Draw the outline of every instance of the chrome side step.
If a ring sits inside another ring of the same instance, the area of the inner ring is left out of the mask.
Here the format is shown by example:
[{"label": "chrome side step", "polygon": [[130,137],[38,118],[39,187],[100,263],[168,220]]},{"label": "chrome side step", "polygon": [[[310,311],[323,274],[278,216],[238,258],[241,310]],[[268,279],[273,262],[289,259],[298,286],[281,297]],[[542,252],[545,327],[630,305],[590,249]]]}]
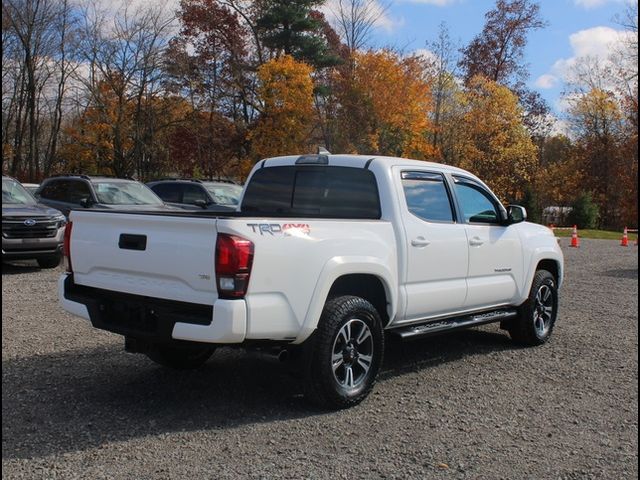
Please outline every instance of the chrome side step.
[{"label": "chrome side step", "polygon": [[513,310],[500,310],[460,317],[436,320],[422,324],[404,327],[388,330],[388,332],[398,335],[401,339],[405,340],[412,339],[459,329],[505,320],[516,317],[518,314],[514,308]]}]

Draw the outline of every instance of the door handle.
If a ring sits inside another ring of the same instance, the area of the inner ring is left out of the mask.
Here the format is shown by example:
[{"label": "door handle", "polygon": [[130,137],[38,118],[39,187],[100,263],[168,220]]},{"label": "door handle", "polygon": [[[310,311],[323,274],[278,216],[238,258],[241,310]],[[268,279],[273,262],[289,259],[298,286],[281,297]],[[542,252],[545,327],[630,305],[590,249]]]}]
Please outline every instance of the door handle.
[{"label": "door handle", "polygon": [[425,238],[420,236],[412,240],[411,241],[411,245],[415,247],[425,247],[429,245],[431,241],[426,240]]},{"label": "door handle", "polygon": [[474,237],[470,239],[469,244],[472,246],[481,246],[484,242],[478,237]]}]

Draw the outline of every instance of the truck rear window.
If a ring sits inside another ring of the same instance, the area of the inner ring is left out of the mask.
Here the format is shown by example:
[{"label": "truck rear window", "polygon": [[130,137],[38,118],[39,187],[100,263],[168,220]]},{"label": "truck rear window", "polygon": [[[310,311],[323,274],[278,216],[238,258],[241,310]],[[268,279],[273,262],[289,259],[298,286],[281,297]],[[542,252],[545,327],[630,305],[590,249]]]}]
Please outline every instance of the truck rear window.
[{"label": "truck rear window", "polygon": [[375,177],[371,171],[360,168],[329,166],[316,167],[312,166],[284,166],[263,168],[255,172],[248,185],[242,202],[241,211],[249,214],[271,216],[305,216],[331,218],[378,219],[381,215],[378,191]]}]

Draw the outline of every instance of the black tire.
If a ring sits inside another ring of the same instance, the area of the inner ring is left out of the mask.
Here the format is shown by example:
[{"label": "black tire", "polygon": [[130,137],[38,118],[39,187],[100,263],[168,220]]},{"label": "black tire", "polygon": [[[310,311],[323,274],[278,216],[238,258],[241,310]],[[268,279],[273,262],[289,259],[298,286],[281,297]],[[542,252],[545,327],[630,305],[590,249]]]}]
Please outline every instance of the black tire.
[{"label": "black tire", "polygon": [[549,272],[545,270],[538,270],[535,274],[527,301],[519,307],[519,316],[506,325],[511,337],[516,343],[525,346],[535,346],[543,344],[550,338],[556,321],[558,310],[558,292],[555,277]]},{"label": "black tire", "polygon": [[46,269],[55,268],[59,266],[62,259],[62,255],[50,255],[52,256],[40,257],[36,259],[38,264],[40,268]]},{"label": "black tire", "polygon": [[187,346],[161,345],[155,345],[150,347],[146,354],[152,361],[163,366],[179,370],[186,370],[195,369],[203,365],[211,356],[214,353],[215,347]]},{"label": "black tire", "polygon": [[306,398],[320,407],[332,409],[348,408],[361,402],[373,388],[384,355],[384,336],[380,316],[371,303],[359,297],[351,296],[340,296],[329,300],[325,305],[318,327],[310,339],[304,383]]}]

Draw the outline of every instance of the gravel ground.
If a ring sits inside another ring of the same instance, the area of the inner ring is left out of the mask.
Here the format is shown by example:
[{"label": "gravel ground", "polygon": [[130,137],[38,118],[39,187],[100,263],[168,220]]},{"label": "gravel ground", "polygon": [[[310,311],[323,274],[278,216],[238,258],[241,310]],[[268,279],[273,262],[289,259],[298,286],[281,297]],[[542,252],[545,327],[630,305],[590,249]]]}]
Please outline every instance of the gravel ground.
[{"label": "gravel ground", "polygon": [[254,353],[222,349],[199,371],[178,374],[156,366],[143,356],[124,353],[121,337],[91,328],[88,324],[63,312],[56,302],[56,280],[60,271],[40,271],[27,262],[2,266],[2,478],[164,479],[169,478],[278,478],[609,479],[638,478],[638,249],[622,248],[615,241],[582,240],[581,249],[567,249],[568,239],[562,239],[566,260],[566,283],[561,295],[561,312],[552,340],[543,347],[524,349],[514,347],[506,334],[495,325],[407,343],[389,343],[379,382],[370,397],[352,410],[328,413],[311,408],[302,400],[299,385],[276,360]]}]

